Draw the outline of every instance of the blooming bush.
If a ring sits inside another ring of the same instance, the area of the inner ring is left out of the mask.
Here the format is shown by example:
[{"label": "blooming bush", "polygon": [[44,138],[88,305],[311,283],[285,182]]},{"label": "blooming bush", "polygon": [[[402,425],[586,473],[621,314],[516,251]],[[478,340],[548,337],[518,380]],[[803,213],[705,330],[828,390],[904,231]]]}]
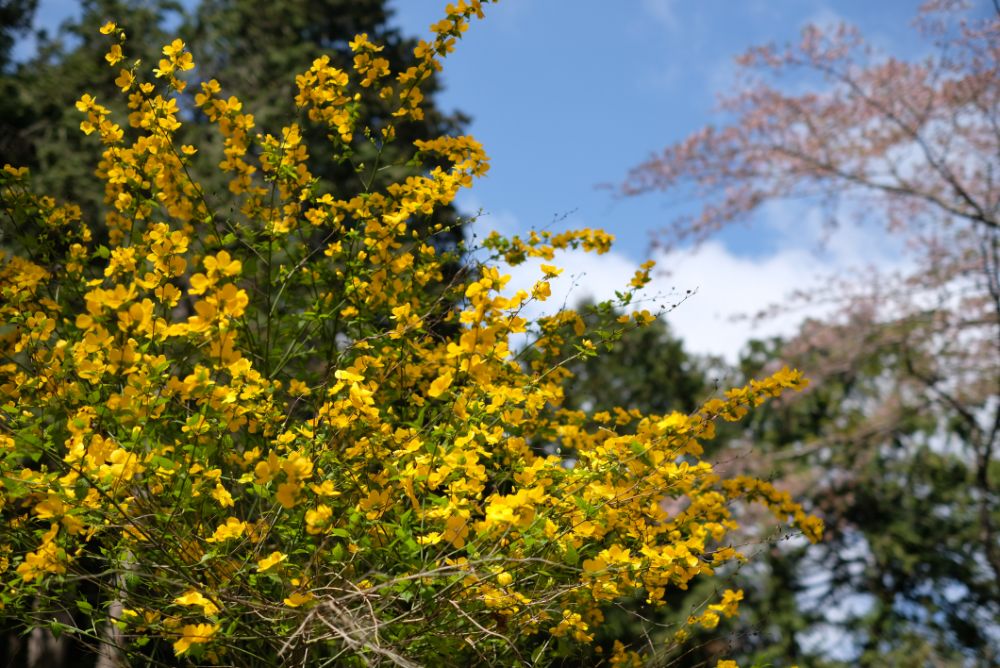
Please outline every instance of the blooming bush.
[{"label": "blooming bush", "polygon": [[[416,142],[417,160],[439,165],[376,190],[335,199],[310,172],[311,153],[351,162],[360,142],[380,148],[394,141],[396,126],[421,116],[421,87],[481,9],[479,2],[458,2],[414,52],[420,64],[395,75],[365,34],[353,40],[354,71],[341,71],[323,57],[296,78],[301,121],[328,129],[330,145],[306,146],[296,122],[273,134],[256,130],[253,116],[214,79],[186,89],[193,58],[179,39],[166,46],[151,79],[127,60],[126,35],[111,22],[100,29],[109,37],[108,59],[131,112],[123,126],[91,95],[80,97],[81,129],[104,145],[97,173],[105,185],[107,243],[98,242],[76,207],[32,192],[26,170],[6,165],[1,180],[5,252],[0,268],[0,388],[0,473],[2,614],[28,627],[47,626],[140,662],[242,665],[476,662],[501,665],[543,663],[593,643],[605,606],[641,591],[651,605],[662,604],[667,591],[743,557],[726,539],[736,527],[729,508],[734,499],[760,500],[815,541],[822,524],[764,481],[721,478],[700,455],[717,419],[734,420],[767,398],[805,382],[789,369],[711,400],[694,414],[642,415],[627,411],[591,415],[560,409],[566,355],[595,356],[600,344],[654,318],[644,310],[612,320],[596,334],[570,309],[529,322],[521,315],[526,303],[545,300],[558,267],[545,264],[532,291],[509,294],[500,268],[574,248],[604,253],[613,239],[594,229],[506,238],[493,233],[475,255],[442,248],[430,215],[487,170],[489,159],[471,136]],[[188,163],[199,147],[175,144],[173,136],[190,112],[206,115],[221,136],[232,204],[224,210],[211,209]],[[727,591],[688,620],[709,627],[736,611],[741,592]],[[357,92],[372,87],[396,109],[390,118],[369,116]],[[613,665],[635,663],[639,655],[619,643],[603,650]],[[647,280],[652,266],[644,266],[619,296],[622,307]],[[362,183],[381,166],[355,164]]]}]

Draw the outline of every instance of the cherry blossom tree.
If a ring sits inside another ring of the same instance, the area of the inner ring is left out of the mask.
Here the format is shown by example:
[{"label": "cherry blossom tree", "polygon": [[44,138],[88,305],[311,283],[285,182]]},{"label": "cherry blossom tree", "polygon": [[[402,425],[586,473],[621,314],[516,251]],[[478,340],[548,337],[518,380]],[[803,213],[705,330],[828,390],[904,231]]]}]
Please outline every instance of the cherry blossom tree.
[{"label": "cherry blossom tree", "polygon": [[[677,216],[656,240],[664,247],[700,242],[734,224],[758,220],[776,200],[804,201],[824,212],[831,236],[856,223],[868,233],[891,235],[904,257],[895,270],[868,266],[849,276],[831,276],[822,288],[794,292],[778,309],[819,301],[833,305],[824,317],[809,321],[774,353],[785,362],[795,360],[814,380],[811,410],[824,418],[818,436],[792,429],[763,430],[755,446],[760,466],[805,479],[833,531],[830,543],[809,551],[813,571],[825,569],[829,576],[812,603],[813,611],[854,594],[868,601],[839,625],[852,632],[857,660],[870,662],[920,637],[932,656],[997,661],[1000,638],[995,620],[1000,617],[1000,384],[1000,9],[971,8],[951,0],[923,4],[914,22],[926,45],[919,59],[882,55],[853,26],[806,27],[797,45],[754,47],[738,59],[738,85],[720,101],[724,124],[703,129],[657,153],[631,171],[619,188],[626,197],[661,191],[702,202],[695,214]],[[919,531],[905,540],[886,528],[897,525]],[[814,393],[836,386],[833,403]]]}]

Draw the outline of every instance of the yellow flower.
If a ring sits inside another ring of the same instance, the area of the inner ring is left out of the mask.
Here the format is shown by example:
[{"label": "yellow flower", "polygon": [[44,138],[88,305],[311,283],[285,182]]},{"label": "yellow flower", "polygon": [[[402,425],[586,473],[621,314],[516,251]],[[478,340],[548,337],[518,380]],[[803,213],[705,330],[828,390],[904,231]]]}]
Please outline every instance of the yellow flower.
[{"label": "yellow flower", "polygon": [[46,499],[35,506],[35,512],[40,519],[51,519],[55,517],[60,516],[66,511],[65,506],[59,497],[50,493]]},{"label": "yellow flower", "polygon": [[25,582],[29,582],[47,572],[56,573],[64,573],[66,569],[61,562],[59,549],[54,541],[59,529],[58,524],[53,524],[51,529],[46,533],[38,550],[27,554],[23,563],[19,565],[16,571]]},{"label": "yellow flower", "polygon": [[181,630],[181,636],[173,645],[175,653],[178,656],[184,653],[194,644],[208,643],[218,628],[218,625],[208,624],[197,624],[195,625],[185,625]]},{"label": "yellow flower", "polygon": [[174,58],[182,52],[185,46],[184,42],[179,39],[174,39],[172,43],[163,47],[162,51],[164,55]]},{"label": "yellow flower", "polygon": [[238,260],[232,259],[229,253],[223,250],[214,256],[206,256],[203,262],[203,265],[207,271],[209,276],[219,275],[232,276],[239,274],[242,269],[242,263]]},{"label": "yellow flower", "polygon": [[200,606],[206,615],[212,615],[219,611],[218,606],[195,590],[191,590],[185,594],[174,599],[175,603],[186,606]]},{"label": "yellow flower", "polygon": [[672,412],[663,419],[657,422],[657,426],[659,430],[680,434],[686,433],[690,427],[690,421],[687,415],[677,412]]},{"label": "yellow flower", "polygon": [[292,379],[289,383],[289,393],[293,396],[308,397],[312,392],[307,384],[297,379]]},{"label": "yellow flower", "polygon": [[105,58],[112,67],[119,62],[124,59],[124,57],[121,46],[119,44],[115,44],[110,47],[109,52],[105,56]]},{"label": "yellow flower", "polygon": [[297,502],[296,498],[301,485],[296,483],[286,482],[279,485],[278,490],[275,497],[282,506],[287,509],[293,508]]},{"label": "yellow flower", "polygon": [[722,603],[709,605],[709,609],[720,612],[727,617],[732,617],[738,614],[738,610],[739,602],[743,599],[744,595],[743,590],[726,590],[723,595]]},{"label": "yellow flower", "polygon": [[127,92],[131,87],[134,82],[134,75],[129,70],[121,69],[119,77],[115,79],[115,84],[120,87],[123,92]]},{"label": "yellow flower", "polygon": [[642,310],[633,312],[632,316],[636,323],[641,326],[645,326],[655,321],[655,318],[648,310],[644,309]]},{"label": "yellow flower", "polygon": [[360,382],[364,380],[364,376],[358,374],[345,369],[339,369],[335,371],[335,378],[353,383],[356,382]]},{"label": "yellow flower", "polygon": [[316,534],[321,533],[323,529],[327,526],[332,516],[332,508],[322,503],[313,510],[307,510],[305,517],[307,525],[307,531],[311,534]]},{"label": "yellow flower", "polygon": [[223,542],[233,538],[238,538],[244,535],[248,528],[247,524],[234,517],[229,517],[224,524],[219,525],[215,531],[212,537],[208,538],[206,542]]},{"label": "yellow flower", "polygon": [[100,34],[108,35],[112,33],[117,29],[117,25],[113,22],[109,21],[100,28]]},{"label": "yellow flower", "polygon": [[320,496],[333,497],[341,496],[342,493],[336,489],[332,480],[326,480],[319,484],[311,484],[310,489],[316,494]]},{"label": "yellow flower", "polygon": [[432,382],[427,392],[427,395],[432,398],[436,398],[446,391],[453,381],[453,375],[451,371],[447,371]]},{"label": "yellow flower", "polygon": [[314,596],[311,592],[303,593],[295,592],[282,601],[289,607],[298,607],[313,600]]},{"label": "yellow flower", "polygon": [[587,643],[591,642],[593,638],[593,634],[588,634],[589,626],[582,618],[580,614],[568,609],[564,609],[562,614],[563,618],[557,626],[550,628],[550,633],[556,637],[561,637],[569,635],[574,639],[582,643]]},{"label": "yellow flower", "polygon": [[80,99],[80,100],[75,103],[76,108],[81,112],[85,113],[95,106],[96,102],[95,98],[88,94],[83,94]]},{"label": "yellow flower", "polygon": [[354,40],[349,42],[349,47],[356,53],[364,50],[381,51],[384,47],[376,45],[369,41],[368,34],[366,33],[362,33],[356,35]]},{"label": "yellow flower", "polygon": [[199,295],[203,294],[215,284],[214,279],[209,279],[204,273],[195,273],[189,278],[190,286],[189,293],[193,295]]},{"label": "yellow flower", "polygon": [[548,281],[538,281],[532,289],[532,297],[540,301],[544,301],[551,296],[551,287]]},{"label": "yellow flower", "polygon": [[221,507],[225,508],[234,506],[234,502],[230,493],[221,483],[217,483],[215,489],[211,492],[211,496],[218,501]]},{"label": "yellow flower", "polygon": [[287,559],[287,555],[277,551],[274,551],[268,556],[262,559],[257,562],[258,570],[262,572],[266,571]]},{"label": "yellow flower", "polygon": [[433,531],[425,535],[417,537],[418,544],[423,545],[434,545],[440,543],[443,537],[440,532]]}]

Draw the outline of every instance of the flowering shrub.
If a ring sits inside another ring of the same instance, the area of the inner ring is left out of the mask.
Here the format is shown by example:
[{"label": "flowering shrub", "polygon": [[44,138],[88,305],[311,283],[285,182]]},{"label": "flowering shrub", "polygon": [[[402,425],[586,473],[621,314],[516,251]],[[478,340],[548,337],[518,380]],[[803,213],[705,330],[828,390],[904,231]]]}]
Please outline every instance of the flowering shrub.
[{"label": "flowering shrub", "polygon": [[[341,71],[323,57],[296,78],[303,121],[329,129],[330,146],[306,146],[295,122],[274,135],[256,131],[253,117],[213,79],[189,96],[183,75],[195,65],[180,39],[166,46],[150,80],[127,62],[127,38],[112,22],[100,29],[111,41],[107,58],[131,110],[125,127],[89,94],[80,97],[81,129],[105,147],[96,174],[105,182],[107,245],[98,244],[76,207],[31,192],[27,171],[6,165],[1,180],[6,253],[0,266],[0,388],[0,507],[3,513],[2,613],[32,627],[45,625],[144,662],[242,665],[476,662],[509,666],[564,657],[593,642],[606,605],[641,591],[651,604],[662,604],[665,593],[742,556],[725,538],[736,527],[728,506],[736,498],[760,500],[815,541],[822,526],[769,484],[749,478],[722,479],[700,455],[716,419],[737,420],[751,407],[805,381],[789,369],[710,401],[691,415],[585,414],[560,409],[565,352],[594,356],[598,343],[653,319],[645,310],[620,317],[595,337],[572,310],[528,322],[519,314],[530,300],[546,300],[557,267],[546,264],[532,292],[505,293],[500,261],[513,265],[572,247],[605,253],[613,239],[595,230],[487,239],[476,261],[439,248],[430,215],[488,169],[487,156],[471,136],[416,142],[417,158],[448,163],[348,199],[335,199],[309,171],[310,152],[350,161],[359,142],[391,143],[398,124],[421,117],[421,87],[482,7],[459,1],[416,49],[419,65],[394,75],[366,35],[356,36],[353,72]],[[217,125],[226,156],[218,167],[230,175],[231,207],[211,210],[188,161],[199,149],[172,141],[185,113],[196,110]],[[736,611],[741,592],[727,591],[688,620],[709,627]],[[396,109],[391,118],[369,118],[356,91],[372,87]],[[619,643],[606,650],[612,665],[629,665],[640,657]],[[645,265],[621,294],[621,306],[649,279]],[[514,334],[528,341],[520,352],[510,348]],[[356,164],[362,178],[380,166]],[[574,464],[553,453],[572,450]]]}]

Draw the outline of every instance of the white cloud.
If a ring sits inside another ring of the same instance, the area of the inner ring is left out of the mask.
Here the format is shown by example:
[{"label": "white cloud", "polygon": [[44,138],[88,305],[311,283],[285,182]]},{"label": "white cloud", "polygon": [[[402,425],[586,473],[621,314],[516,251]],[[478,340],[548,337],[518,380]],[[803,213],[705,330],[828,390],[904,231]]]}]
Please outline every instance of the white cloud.
[{"label": "white cloud", "polygon": [[678,27],[679,23],[676,13],[674,0],[642,0],[642,7],[647,16],[651,18],[665,28],[672,31]]},{"label": "white cloud", "polygon": [[[657,263],[652,282],[641,292],[636,308],[648,308],[651,312],[682,302],[665,316],[674,333],[682,338],[687,349],[695,353],[718,355],[733,363],[749,339],[793,334],[805,316],[818,316],[832,307],[822,305],[794,307],[755,323],[746,318],[787,301],[792,292],[827,285],[831,276],[843,277],[861,266],[877,266],[884,271],[903,268],[901,248],[881,230],[844,223],[827,241],[821,211],[796,204],[774,203],[763,208],[757,230],[774,240],[774,252],[760,256],[740,255],[716,239],[696,249],[676,250],[654,257]],[[639,263],[616,251],[601,255],[580,251],[559,252],[551,263],[566,271],[552,282],[552,295],[545,303],[531,302],[523,314],[532,319],[588,299],[596,301],[611,299],[627,286]],[[528,291],[541,277],[540,260],[532,260],[517,267],[502,269],[512,277],[504,293],[509,295],[520,289]],[[499,225],[507,234],[521,230],[516,217],[507,211],[481,218],[475,225],[478,233]]]},{"label": "white cloud", "polygon": [[[632,306],[656,312],[660,307],[682,302],[665,316],[667,321],[691,352],[719,355],[732,362],[736,361],[739,351],[749,338],[793,332],[801,317],[801,313],[788,314],[770,319],[756,329],[746,321],[732,322],[733,316],[764,309],[782,298],[793,287],[803,285],[803,279],[815,273],[816,263],[809,253],[799,250],[784,251],[762,260],[736,257],[719,242],[709,242],[696,251],[676,251],[657,259],[658,267],[669,270],[669,275],[659,271]],[[638,267],[637,263],[619,253],[600,255],[578,251],[571,251],[557,255],[553,263],[566,271],[552,282],[552,295],[545,303],[531,302],[523,313],[530,318],[554,312],[566,306],[572,307],[586,299],[600,301],[614,298],[616,290],[623,290]],[[540,260],[532,260],[516,267],[503,269],[513,277],[504,293],[509,295],[520,289],[528,291],[541,276]]]},{"label": "white cloud", "polygon": [[845,17],[837,12],[831,6],[823,5],[818,8],[802,22],[802,26],[809,25],[814,25],[825,31],[833,31],[843,24],[848,23]]},{"label": "white cloud", "polygon": [[820,264],[809,251],[793,248],[781,250],[765,258],[738,257],[718,242],[708,242],[696,251],[675,251],[659,259],[659,265],[671,273],[669,283],[683,290],[691,289],[697,292],[668,316],[667,320],[684,341],[687,348],[694,352],[719,355],[733,363],[741,349],[749,339],[792,334],[806,314],[801,310],[793,310],[770,317],[755,326],[745,319],[733,320],[738,316],[755,314],[783,301],[792,290],[818,284],[820,272],[833,270],[833,266]]},{"label": "white cloud", "polygon": [[898,265],[903,248],[901,239],[887,234],[881,216],[870,217],[863,202],[852,202],[845,204],[832,217],[818,207],[787,200],[768,201],[755,216],[762,233],[772,240],[772,245],[778,249],[799,248],[809,252],[830,269],[846,269],[863,265]]},{"label": "white cloud", "polygon": [[703,89],[717,101],[726,95],[733,92],[738,77],[739,67],[731,54],[726,56],[714,59],[702,67],[706,74],[703,79]]},{"label": "white cloud", "polygon": [[565,273],[551,281],[552,295],[543,303],[531,302],[525,312],[529,318],[552,313],[564,307],[574,307],[584,300],[601,301],[614,298],[616,290],[624,290],[638,265],[622,254],[610,253],[599,255],[582,251],[568,251],[557,255],[551,263],[533,259],[517,267],[506,269],[513,276],[506,290],[511,294],[518,290],[530,291],[532,287],[542,276],[540,264],[552,264],[563,269]]},{"label": "white cloud", "polygon": [[493,211],[486,209],[480,200],[472,194],[462,193],[455,203],[463,218],[471,221],[463,229],[467,241],[474,243],[486,238],[492,231],[496,231],[505,236],[509,236],[523,232],[523,227],[514,213],[508,210]]}]

